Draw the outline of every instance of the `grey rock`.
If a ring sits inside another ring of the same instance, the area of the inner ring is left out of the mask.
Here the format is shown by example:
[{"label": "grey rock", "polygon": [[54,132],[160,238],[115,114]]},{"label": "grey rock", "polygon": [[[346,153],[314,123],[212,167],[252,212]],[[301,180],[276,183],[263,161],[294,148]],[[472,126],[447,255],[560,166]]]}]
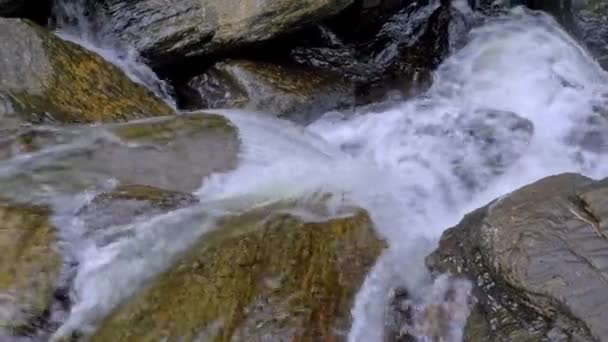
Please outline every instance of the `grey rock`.
[{"label": "grey rock", "polygon": [[123,0],[104,0],[101,7],[115,34],[132,45],[155,66],[161,66],[184,57],[202,56],[232,49],[264,41],[336,14],[353,3],[353,0],[311,0],[307,1],[291,0],[194,0],[164,1],[142,0],[129,1]]},{"label": "grey rock", "polygon": [[270,114],[304,124],[309,123],[325,112],[354,105],[354,86],[331,74],[295,67],[290,67],[273,64],[240,60],[219,62],[203,74],[193,77],[182,92],[188,94],[182,101],[186,101],[185,108],[190,109],[231,108],[243,108]]},{"label": "grey rock", "polygon": [[468,277],[475,285],[476,306],[468,321],[465,333],[465,341],[584,340],[608,340],[608,326],[604,323],[608,309],[608,180],[597,181],[575,174],[563,174],[547,178],[518,190],[468,215],[455,227],[445,232],[437,250],[427,258],[427,264],[434,272],[445,272]]}]

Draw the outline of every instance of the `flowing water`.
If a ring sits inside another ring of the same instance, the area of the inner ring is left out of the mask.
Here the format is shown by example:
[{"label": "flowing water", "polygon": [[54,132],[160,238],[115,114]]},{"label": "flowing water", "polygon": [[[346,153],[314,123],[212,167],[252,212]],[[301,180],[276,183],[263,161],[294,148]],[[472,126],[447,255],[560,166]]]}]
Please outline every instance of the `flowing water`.
[{"label": "flowing water", "polygon": [[[448,286],[457,286],[465,296],[470,286],[465,282],[447,285],[444,277],[433,284],[424,266],[424,258],[434,247],[442,231],[458,222],[462,215],[521,186],[549,175],[564,172],[578,172],[596,178],[608,177],[608,76],[589,55],[548,16],[516,8],[507,16],[491,19],[471,32],[467,45],[446,60],[435,73],[433,86],[427,93],[386,110],[343,114],[336,112],[327,113],[306,128],[261,114],[230,110],[218,111],[237,126],[242,144],[238,168],[227,173],[210,175],[196,193],[202,204],[144,220],[132,225],[112,227],[103,233],[84,234],[83,224],[74,214],[97,193],[113,186],[112,180],[77,196],[70,196],[45,183],[43,195],[30,200],[51,202],[57,213],[53,218],[62,238],[62,251],[76,267],[66,269],[66,278],[72,279],[71,291],[74,304],[70,311],[55,318],[62,324],[55,336],[65,335],[72,331],[89,329],[123,300],[137,291],[146,280],[170,266],[176,257],[213,226],[214,219],[227,212],[236,212],[274,201],[306,197],[321,192],[337,193],[336,212],[343,202],[353,203],[369,210],[379,235],[387,240],[390,246],[367,277],[352,310],[354,320],[349,341],[381,341],[389,291],[395,287],[406,287],[422,306],[437,304]],[[28,162],[47,163],[55,155],[95,137],[84,134],[63,144],[28,157]],[[460,311],[454,317],[447,340],[460,341],[467,305],[461,305]],[[0,170],[9,170],[23,160],[16,158],[0,161]]]}]

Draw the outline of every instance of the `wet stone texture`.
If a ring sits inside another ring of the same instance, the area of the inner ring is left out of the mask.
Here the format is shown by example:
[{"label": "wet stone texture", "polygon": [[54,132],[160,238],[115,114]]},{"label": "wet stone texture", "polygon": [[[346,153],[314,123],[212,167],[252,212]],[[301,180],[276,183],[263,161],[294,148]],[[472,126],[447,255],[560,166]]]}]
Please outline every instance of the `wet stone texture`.
[{"label": "wet stone texture", "polygon": [[2,253],[0,259],[0,340],[5,341],[20,336],[26,336],[34,332],[40,322],[44,321],[49,312],[53,289],[61,268],[61,258],[55,247],[55,239],[54,232],[48,221],[50,213],[47,208],[12,203],[0,198],[0,249]]},{"label": "wet stone texture", "polygon": [[144,87],[131,81],[122,71],[99,56],[73,43],[64,41],[45,29],[25,20],[0,18],[0,118],[18,115],[25,121],[35,122],[44,120],[75,123],[106,122],[117,122],[146,117],[174,114],[173,110]]},{"label": "wet stone texture", "polygon": [[103,321],[92,341],[132,341],[167,340],[240,341],[244,340],[267,341],[335,341],[344,339],[350,327],[350,310],[354,297],[369,269],[384,248],[384,243],[375,237],[370,220],[364,211],[357,211],[350,216],[307,223],[297,216],[276,212],[271,206],[224,219],[217,230],[206,235],[169,271],[159,277]]},{"label": "wet stone texture", "polygon": [[596,181],[574,174],[564,174],[547,178],[518,190],[468,215],[455,227],[445,232],[437,250],[427,258],[427,265],[434,271],[440,273],[447,272],[468,277],[475,285],[476,304],[465,329],[465,341],[540,341],[551,339],[602,341],[608,339],[608,327],[605,323],[608,307],[608,181]]}]

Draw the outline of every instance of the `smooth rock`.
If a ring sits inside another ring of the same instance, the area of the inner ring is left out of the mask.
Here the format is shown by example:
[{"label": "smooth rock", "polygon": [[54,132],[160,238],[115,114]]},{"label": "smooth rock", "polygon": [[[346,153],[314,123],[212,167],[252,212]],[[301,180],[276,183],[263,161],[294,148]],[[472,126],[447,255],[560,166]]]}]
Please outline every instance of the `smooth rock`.
[{"label": "smooth rock", "polygon": [[267,63],[238,60],[218,63],[202,75],[196,76],[190,80],[182,91],[187,96],[183,100],[186,109],[230,108],[242,108],[290,119],[299,123],[309,123],[325,112],[354,105],[354,86],[331,74],[297,67],[290,67]]},{"label": "smooth rock", "polygon": [[45,29],[25,20],[0,18],[0,92],[4,103],[10,101],[9,105],[3,103],[1,113],[6,112],[2,116],[19,114],[24,121],[51,121],[84,123],[93,122],[110,122],[125,121],[137,118],[174,114],[173,110],[144,87],[131,81],[122,71],[99,56],[75,44],[62,40]]},{"label": "smooth rock", "polygon": [[188,57],[203,56],[233,49],[268,40],[277,36],[334,15],[353,3],[353,0],[206,0],[194,0],[164,1],[142,0],[131,1],[119,0],[104,0],[101,7],[116,35],[134,47],[155,66],[163,66]]},{"label": "smooth rock", "polygon": [[[62,130],[50,127],[50,132],[25,136],[17,134],[12,145],[26,145],[19,148],[29,148],[30,154],[25,158],[18,154],[0,164],[0,185],[4,196],[29,202],[50,192],[59,191],[63,193],[75,194],[88,189],[107,189],[112,182],[123,184],[135,184],[188,193],[198,189],[205,177],[215,172],[225,172],[236,166],[239,143],[236,129],[224,118],[213,114],[196,113],[194,114],[149,119],[127,123],[103,125],[91,127],[67,127]],[[46,142],[60,142],[56,145],[44,146]]]},{"label": "smooth rock", "polygon": [[350,311],[353,299],[366,274],[384,248],[384,243],[375,237],[371,222],[365,212],[357,210],[351,215],[339,218],[318,220],[308,223],[296,216],[275,210],[270,206],[223,220],[217,230],[206,235],[168,272],[160,276],[133,298],[120,307],[102,323],[91,341],[201,340],[212,341],[251,340],[259,341],[314,340],[332,341],[345,339],[351,322]]},{"label": "smooth rock", "polygon": [[445,232],[436,251],[427,258],[427,264],[434,272],[445,272],[468,277],[474,284],[477,303],[465,329],[465,341],[516,341],[568,340],[603,341],[608,339],[608,328],[604,318],[608,313],[608,219],[608,180],[597,182],[576,174],[564,174],[544,179],[511,193],[468,215],[455,227]]}]

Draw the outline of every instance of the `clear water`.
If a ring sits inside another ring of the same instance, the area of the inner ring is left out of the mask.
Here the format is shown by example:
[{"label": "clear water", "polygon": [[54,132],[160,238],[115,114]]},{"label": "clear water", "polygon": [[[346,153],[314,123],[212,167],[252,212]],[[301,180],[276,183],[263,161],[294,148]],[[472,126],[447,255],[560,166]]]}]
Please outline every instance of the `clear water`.
[{"label": "clear water", "polygon": [[[213,226],[214,218],[226,211],[237,211],[279,200],[311,196],[319,192],[331,192],[338,195],[334,205],[337,210],[345,201],[368,209],[378,232],[391,246],[370,273],[358,294],[352,312],[354,319],[349,341],[381,341],[388,294],[393,287],[405,285],[423,305],[436,305],[441,292],[448,287],[444,278],[433,284],[424,266],[423,259],[434,247],[442,231],[458,222],[462,215],[521,186],[546,176],[563,172],[578,172],[595,178],[608,177],[608,118],[598,108],[608,108],[608,76],[589,55],[548,16],[516,8],[507,16],[491,20],[471,33],[467,45],[444,62],[434,75],[434,84],[427,93],[385,111],[360,113],[348,116],[332,112],[305,128],[261,114],[230,110],[218,111],[238,126],[242,145],[239,167],[227,174],[215,174],[204,180],[197,194],[203,203],[124,227],[110,227],[109,233],[132,229],[127,238],[110,241],[102,234],[85,237],[79,232],[83,227],[73,214],[93,196],[95,191],[69,200],[59,195],[51,196],[57,211],[55,219],[65,242],[62,249],[78,263],[72,289],[75,304],[56,336],[67,334],[71,331],[90,329],[115,306],[138,290],[143,282],[168,267],[177,255]],[[459,341],[467,305],[460,305],[446,340]],[[469,284],[457,283],[461,293],[467,293]],[[17,160],[7,160],[0,165],[9,165]]]}]

